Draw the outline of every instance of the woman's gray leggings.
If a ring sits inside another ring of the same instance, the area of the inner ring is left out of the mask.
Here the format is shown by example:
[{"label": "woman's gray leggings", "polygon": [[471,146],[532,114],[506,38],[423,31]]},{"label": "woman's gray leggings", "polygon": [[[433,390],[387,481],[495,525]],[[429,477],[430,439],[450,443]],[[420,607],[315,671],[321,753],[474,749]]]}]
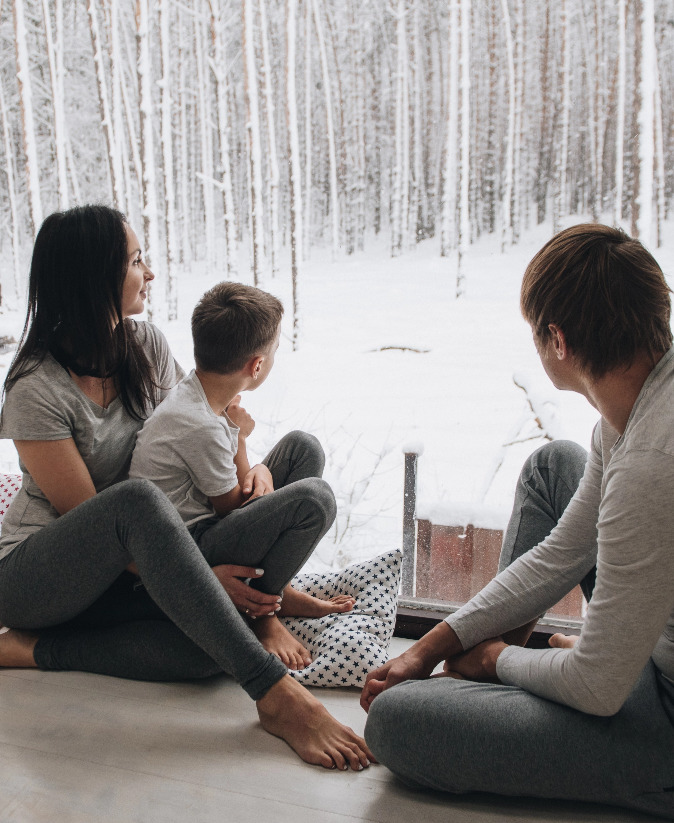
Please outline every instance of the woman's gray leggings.
[{"label": "woman's gray leggings", "polygon": [[[39,631],[34,657],[40,669],[80,670],[142,680],[170,680],[205,677],[223,671],[229,673],[257,700],[287,672],[280,660],[264,650],[209,567],[221,563],[228,550],[227,540],[212,541],[206,559],[169,500],[149,481],[129,480],[101,492],[28,538],[0,562],[0,623],[13,627]],[[335,516],[334,496],[324,480],[302,473],[323,471],[323,456],[318,440],[302,433],[293,433],[282,440],[267,458],[276,484],[284,487],[240,510],[241,551],[247,544],[257,552],[250,565],[265,567],[267,557],[277,583],[284,586],[330,526]],[[124,569],[132,561],[136,563],[142,583]]]},{"label": "woman's gray leggings", "polygon": [[[613,717],[590,716],[514,687],[441,678],[403,683],[377,696],[370,709],[364,737],[377,759],[406,781],[416,785],[456,793],[479,791],[505,795],[584,800],[620,805],[674,819],[674,684],[666,680],[650,661],[621,710]],[[513,512],[504,539],[501,562],[505,565],[539,542],[551,531],[577,487],[587,455],[578,445],[557,440],[534,453],[526,463],[519,480]],[[592,576],[584,580],[584,590],[591,595]]]}]

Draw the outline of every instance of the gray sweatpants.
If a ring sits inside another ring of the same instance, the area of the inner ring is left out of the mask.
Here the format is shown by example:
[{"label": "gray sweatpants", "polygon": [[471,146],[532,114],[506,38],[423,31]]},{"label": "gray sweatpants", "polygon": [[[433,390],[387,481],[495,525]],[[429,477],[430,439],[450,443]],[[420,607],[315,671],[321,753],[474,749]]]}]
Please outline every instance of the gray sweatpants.
[{"label": "gray sweatpants", "polygon": [[[442,678],[402,683],[377,697],[371,707],[364,736],[377,758],[403,779],[415,785],[457,793],[480,791],[505,795],[571,799],[610,803],[674,819],[674,686],[649,662],[621,710],[613,717],[592,716],[536,696],[520,688]],[[503,568],[551,532],[573,494],[582,474],[586,454],[575,444],[557,440],[534,453],[527,461],[519,479],[513,511],[504,539],[501,560]],[[594,579],[590,574],[582,583],[587,596],[591,595]]]},{"label": "gray sweatpants", "polygon": [[[143,680],[174,680],[205,677],[225,671],[237,679],[253,699],[258,699],[287,672],[284,664],[263,649],[209,568],[221,562],[214,553],[212,565],[204,556],[168,499],[150,481],[130,480],[108,488],[28,538],[0,562],[0,622],[11,627],[37,630],[40,636],[33,655],[40,669],[79,670]],[[241,509],[247,512],[246,541],[270,556],[276,579],[281,577],[279,553],[287,550],[286,573],[289,580],[295,572],[299,557],[305,558],[332,523],[335,513],[334,496],[325,482],[316,478],[295,482]],[[276,483],[310,470],[322,470],[323,453],[316,439],[298,432],[284,438],[267,458]],[[142,583],[123,569],[133,560],[137,565]]]}]

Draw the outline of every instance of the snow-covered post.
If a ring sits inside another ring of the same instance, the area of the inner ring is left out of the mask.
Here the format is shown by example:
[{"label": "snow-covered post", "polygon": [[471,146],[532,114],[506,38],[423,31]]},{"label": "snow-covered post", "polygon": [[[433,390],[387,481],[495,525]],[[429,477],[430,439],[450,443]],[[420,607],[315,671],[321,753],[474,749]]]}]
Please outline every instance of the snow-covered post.
[{"label": "snow-covered post", "polygon": [[13,0],[17,73],[23,128],[23,136],[30,211],[31,233],[35,236],[43,220],[43,216],[40,191],[39,176],[32,95],[32,89],[23,0]]},{"label": "snow-covered post", "polygon": [[290,243],[291,247],[292,291],[293,307],[293,332],[292,336],[293,350],[298,348],[299,325],[298,288],[299,273],[302,255],[302,215],[301,176],[299,158],[298,122],[296,90],[296,16],[297,0],[287,0],[287,11],[286,110],[288,130],[289,164]]},{"label": "snow-covered post", "polygon": [[401,593],[403,597],[414,597],[414,585],[416,550],[416,509],[418,457],[423,453],[423,447],[419,444],[406,444],[403,448],[405,458],[404,469],[403,524],[402,542],[403,552],[403,559],[401,581]]}]

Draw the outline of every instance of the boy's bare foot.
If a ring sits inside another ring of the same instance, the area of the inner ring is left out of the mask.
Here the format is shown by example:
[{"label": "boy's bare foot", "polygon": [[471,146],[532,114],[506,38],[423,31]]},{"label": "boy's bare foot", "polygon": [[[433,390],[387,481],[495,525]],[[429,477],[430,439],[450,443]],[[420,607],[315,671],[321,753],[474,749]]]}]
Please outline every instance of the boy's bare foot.
[{"label": "boy's bare foot", "polygon": [[254,633],[264,648],[278,657],[289,669],[300,670],[309,665],[312,660],[310,653],[301,643],[294,638],[276,616],[270,616],[257,619],[251,626]]},{"label": "boy's bare foot", "polygon": [[11,668],[36,668],[33,651],[38,639],[37,635],[22,631],[11,629],[7,629],[0,632],[0,667]]},{"label": "boy's bare foot", "polygon": [[351,729],[337,721],[313,695],[287,675],[271,688],[257,704],[260,721],[266,731],[286,741],[302,759],[309,763],[331,768],[361,770],[376,760],[363,740]]},{"label": "boy's bare foot", "polygon": [[323,600],[301,591],[296,590],[289,585],[284,589],[279,616],[312,617],[321,617],[333,613],[344,613],[352,610],[356,602],[354,597],[346,595],[339,595],[328,600]]}]

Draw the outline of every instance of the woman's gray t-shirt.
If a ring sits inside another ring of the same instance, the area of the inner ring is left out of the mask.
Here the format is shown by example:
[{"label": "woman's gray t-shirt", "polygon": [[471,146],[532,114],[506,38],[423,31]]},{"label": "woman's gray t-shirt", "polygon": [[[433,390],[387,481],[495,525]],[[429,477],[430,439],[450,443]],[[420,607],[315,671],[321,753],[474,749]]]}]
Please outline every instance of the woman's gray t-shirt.
[{"label": "woman's gray t-shirt", "polygon": [[[0,439],[57,441],[72,438],[90,474],[97,492],[126,479],[137,433],[144,423],[128,414],[118,396],[105,409],[85,395],[62,366],[49,354],[45,359],[33,372],[20,378],[7,393],[0,422]],[[47,525],[59,516],[23,465],[19,463],[23,476],[21,488],[13,500],[3,520],[0,541],[0,559],[6,555],[28,536]],[[160,399],[183,377],[183,371],[173,358],[165,338],[157,328],[146,322],[135,322],[135,331],[155,371],[154,379],[160,387]]]}]

